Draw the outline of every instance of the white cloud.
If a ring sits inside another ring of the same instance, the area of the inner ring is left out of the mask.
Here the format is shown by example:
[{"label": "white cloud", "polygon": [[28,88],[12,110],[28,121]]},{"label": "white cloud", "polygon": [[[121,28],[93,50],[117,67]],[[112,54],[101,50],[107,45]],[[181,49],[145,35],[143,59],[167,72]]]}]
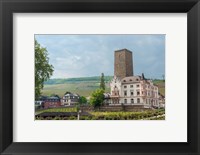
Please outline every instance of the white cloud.
[{"label": "white cloud", "polygon": [[[106,75],[113,75],[114,69],[114,51],[119,49],[126,48],[133,51],[134,67],[134,71],[139,73],[143,71],[147,72],[151,76],[155,75],[159,72],[164,72],[164,65],[159,62],[164,62],[165,52],[164,54],[165,39],[164,35],[37,35],[36,38],[40,44],[47,48],[49,54],[50,62],[54,67],[55,71],[53,77],[60,78],[76,77],[85,76],[99,76],[102,72]],[[149,67],[151,66],[158,66],[156,67]]]}]

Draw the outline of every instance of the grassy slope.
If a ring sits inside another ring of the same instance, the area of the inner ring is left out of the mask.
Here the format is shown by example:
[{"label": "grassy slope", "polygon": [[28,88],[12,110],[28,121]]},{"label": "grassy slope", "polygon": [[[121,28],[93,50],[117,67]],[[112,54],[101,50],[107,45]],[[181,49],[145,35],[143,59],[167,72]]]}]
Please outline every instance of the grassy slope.
[{"label": "grassy slope", "polygon": [[158,86],[160,94],[161,93],[164,97],[165,95],[165,82],[162,80],[154,80],[154,82],[153,80],[154,84]]},{"label": "grassy slope", "polygon": [[[79,94],[79,95],[87,97],[90,94],[96,89],[99,88],[100,82],[100,77],[86,77],[82,78],[78,78],[62,79],[55,79],[45,82],[48,84],[44,84],[44,88],[42,92],[44,94],[42,95],[47,95],[56,94],[60,96],[63,96],[65,92],[70,91],[70,92]],[[110,92],[109,83],[112,77],[111,76],[107,76],[105,77],[106,85],[106,92]]]},{"label": "grassy slope", "polygon": [[[43,92],[42,90],[43,95],[47,95],[56,94],[60,96],[63,96],[66,91],[71,91],[69,92],[77,93],[82,96],[89,96],[89,94],[96,89],[99,88],[100,83],[98,82],[100,81],[99,77],[88,77],[90,78],[85,77],[84,78],[58,79],[54,79],[50,81],[46,82],[49,84],[45,84],[44,87]],[[161,94],[165,94],[165,83],[161,80],[155,80],[154,83],[159,86],[159,90]],[[109,82],[112,77],[111,76],[107,76],[109,77],[106,77],[106,92],[110,92],[109,83]]]}]

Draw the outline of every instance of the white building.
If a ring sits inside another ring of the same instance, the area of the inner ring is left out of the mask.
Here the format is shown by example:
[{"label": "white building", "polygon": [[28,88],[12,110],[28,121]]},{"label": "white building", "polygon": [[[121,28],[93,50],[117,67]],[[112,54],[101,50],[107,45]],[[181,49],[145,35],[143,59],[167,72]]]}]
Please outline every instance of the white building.
[{"label": "white building", "polygon": [[143,105],[148,108],[153,107],[159,107],[159,100],[158,91],[158,87],[153,84],[151,80],[147,80],[143,77],[145,76],[134,76],[126,77],[120,80],[115,75],[110,84],[111,90],[111,94],[110,96],[111,100],[111,104],[120,105],[118,104],[131,105]]},{"label": "white building", "polygon": [[71,106],[76,105],[79,101],[80,96],[78,94],[74,94],[69,92],[67,93],[62,97],[61,101],[61,105],[66,106]]}]

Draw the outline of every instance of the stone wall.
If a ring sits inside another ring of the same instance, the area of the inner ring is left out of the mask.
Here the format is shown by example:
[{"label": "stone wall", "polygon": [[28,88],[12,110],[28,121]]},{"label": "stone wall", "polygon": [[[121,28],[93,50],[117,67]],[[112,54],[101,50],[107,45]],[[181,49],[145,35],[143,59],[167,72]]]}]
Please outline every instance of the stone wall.
[{"label": "stone wall", "polygon": [[115,51],[114,68],[114,75],[120,78],[121,79],[128,76],[133,76],[133,65],[132,56],[132,52],[126,49],[121,49],[123,50],[119,50]]}]

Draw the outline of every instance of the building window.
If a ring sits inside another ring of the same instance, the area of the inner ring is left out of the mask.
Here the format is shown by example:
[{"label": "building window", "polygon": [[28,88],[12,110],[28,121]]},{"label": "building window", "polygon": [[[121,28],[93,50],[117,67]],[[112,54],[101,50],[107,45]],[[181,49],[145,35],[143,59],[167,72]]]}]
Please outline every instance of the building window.
[{"label": "building window", "polygon": [[137,103],[140,103],[140,98],[137,98]]},{"label": "building window", "polygon": [[124,86],[124,88],[127,88],[127,86]]},{"label": "building window", "polygon": [[127,96],[127,91],[124,91],[124,96]]},{"label": "building window", "polygon": [[123,81],[126,82],[126,80]]},{"label": "building window", "polygon": [[130,88],[133,88],[133,85],[130,85]]},{"label": "building window", "polygon": [[124,103],[126,104],[127,103],[127,99],[124,99]]},{"label": "building window", "polygon": [[135,95],[134,94],[132,90],[131,92],[131,96]]},{"label": "building window", "polygon": [[140,85],[137,85],[137,87],[140,87]]},{"label": "building window", "polygon": [[137,95],[140,95],[140,93],[141,92],[137,91]]},{"label": "building window", "polygon": [[134,103],[134,99],[131,99],[131,103]]}]

